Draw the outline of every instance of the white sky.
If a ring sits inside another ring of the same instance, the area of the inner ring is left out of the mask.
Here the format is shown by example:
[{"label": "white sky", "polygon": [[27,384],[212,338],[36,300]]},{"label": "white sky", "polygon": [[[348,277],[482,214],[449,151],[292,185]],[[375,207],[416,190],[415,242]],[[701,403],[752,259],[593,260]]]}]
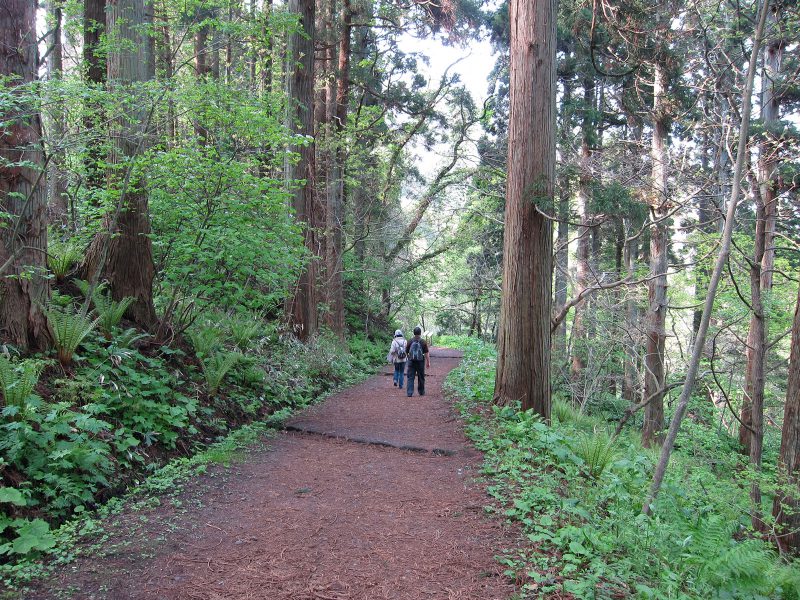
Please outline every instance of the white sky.
[{"label": "white sky", "polygon": [[401,49],[407,52],[418,52],[427,57],[430,63],[423,74],[431,86],[435,86],[448,67],[459,61],[450,71],[459,74],[462,81],[470,92],[477,106],[481,106],[487,95],[488,78],[495,61],[490,43],[487,39],[471,40],[467,47],[449,46],[443,44],[440,37],[419,39],[408,33],[400,38],[399,44]]}]

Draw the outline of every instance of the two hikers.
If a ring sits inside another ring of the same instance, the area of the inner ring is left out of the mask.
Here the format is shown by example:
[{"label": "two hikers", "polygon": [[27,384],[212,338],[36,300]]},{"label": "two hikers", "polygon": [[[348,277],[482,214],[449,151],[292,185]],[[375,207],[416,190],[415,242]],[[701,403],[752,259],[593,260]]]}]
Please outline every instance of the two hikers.
[{"label": "two hikers", "polygon": [[415,376],[418,380],[417,387],[420,396],[425,396],[425,368],[430,368],[429,349],[427,343],[421,336],[422,330],[417,325],[414,329],[414,336],[406,341],[401,330],[396,330],[387,360],[394,365],[393,385],[402,389],[404,385],[404,369],[407,363],[407,375],[408,379],[406,391],[408,397],[413,396]]}]

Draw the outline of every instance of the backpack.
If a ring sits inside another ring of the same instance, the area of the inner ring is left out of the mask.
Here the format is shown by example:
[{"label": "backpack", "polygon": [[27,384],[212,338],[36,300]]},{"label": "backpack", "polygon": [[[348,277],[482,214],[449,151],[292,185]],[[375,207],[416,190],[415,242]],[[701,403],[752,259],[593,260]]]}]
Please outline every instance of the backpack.
[{"label": "backpack", "polygon": [[405,342],[403,339],[403,343],[397,343],[397,349],[396,354],[397,362],[405,362],[406,358]]},{"label": "backpack", "polygon": [[409,356],[412,361],[420,361],[424,360],[424,353],[421,339],[417,338],[413,338],[409,350]]}]

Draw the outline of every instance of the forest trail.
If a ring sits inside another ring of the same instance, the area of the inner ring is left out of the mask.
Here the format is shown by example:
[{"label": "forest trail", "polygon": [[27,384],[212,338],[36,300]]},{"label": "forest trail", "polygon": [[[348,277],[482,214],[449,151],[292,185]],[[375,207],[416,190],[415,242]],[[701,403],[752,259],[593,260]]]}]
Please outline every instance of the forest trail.
[{"label": "forest trail", "polygon": [[265,450],[252,452],[240,463],[201,477],[192,484],[198,505],[181,513],[174,506],[155,509],[153,518],[138,514],[120,517],[116,533],[125,536],[129,526],[147,517],[148,524],[133,543],[101,558],[88,556],[49,581],[54,589],[37,591],[28,598],[57,598],[55,589],[70,591],[73,598],[163,599],[370,600],[500,600],[514,592],[493,557],[508,542],[510,533],[484,515],[485,494],[472,482],[480,467],[481,455],[469,446],[440,388],[447,373],[459,363],[457,352],[434,349],[425,397],[406,397],[383,372],[295,416]]}]

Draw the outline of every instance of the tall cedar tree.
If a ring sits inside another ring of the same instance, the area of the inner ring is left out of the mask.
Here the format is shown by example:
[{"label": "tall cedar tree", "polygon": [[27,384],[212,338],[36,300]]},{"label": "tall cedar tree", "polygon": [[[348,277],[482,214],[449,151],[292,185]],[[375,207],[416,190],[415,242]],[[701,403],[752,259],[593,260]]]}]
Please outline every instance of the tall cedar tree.
[{"label": "tall cedar tree", "polygon": [[[148,120],[144,99],[139,100],[134,111],[125,118],[120,117],[112,125],[112,145],[109,162],[113,166],[112,174],[120,193],[116,210],[106,216],[107,231],[96,237],[87,253],[87,275],[96,280],[99,274],[109,281],[114,300],[132,296],[135,300],[126,313],[131,320],[145,328],[151,328],[156,322],[152,288],[154,269],[147,194],[144,181],[136,179],[133,167],[136,158],[146,147]],[[107,27],[115,36],[116,43],[107,58],[107,77],[109,89],[114,92],[142,94],[140,85],[154,76],[151,70],[153,63],[149,56],[152,47],[148,38],[148,13],[145,0],[108,0]]]},{"label": "tall cedar tree", "polygon": [[511,37],[510,52],[510,102],[508,172],[506,199],[501,313],[498,336],[498,361],[494,396],[496,404],[507,405],[521,400],[523,409],[532,409],[549,422],[551,406],[550,347],[552,252],[552,223],[536,209],[552,207],[555,170],[555,73],[556,23],[555,0],[511,0],[509,9]]},{"label": "tall cedar tree", "polygon": [[[314,51],[315,29],[315,0],[289,0],[288,11],[299,16],[299,29],[291,37],[288,50],[287,79],[290,125],[298,124],[296,133],[310,139],[314,132]],[[293,205],[296,220],[304,226],[304,242],[311,257],[317,255],[314,215],[314,143],[310,142],[297,148],[299,159],[295,165],[287,164],[285,176],[290,181],[299,179],[306,182],[294,190]],[[293,294],[288,303],[287,310],[291,328],[300,339],[305,339],[315,334],[318,327],[318,292],[316,283],[317,275],[317,262],[311,258],[300,277]]]},{"label": "tall cedar tree", "polygon": [[5,0],[0,14],[0,76],[11,95],[10,108],[6,108],[3,127],[0,131],[0,160],[3,164],[0,174],[0,211],[6,213],[0,235],[0,339],[23,350],[43,350],[48,344],[47,324],[40,307],[49,299],[49,282],[45,276],[47,243],[47,211],[40,117],[34,105],[30,84],[37,78],[38,60],[36,25],[36,3],[29,0]]}]

